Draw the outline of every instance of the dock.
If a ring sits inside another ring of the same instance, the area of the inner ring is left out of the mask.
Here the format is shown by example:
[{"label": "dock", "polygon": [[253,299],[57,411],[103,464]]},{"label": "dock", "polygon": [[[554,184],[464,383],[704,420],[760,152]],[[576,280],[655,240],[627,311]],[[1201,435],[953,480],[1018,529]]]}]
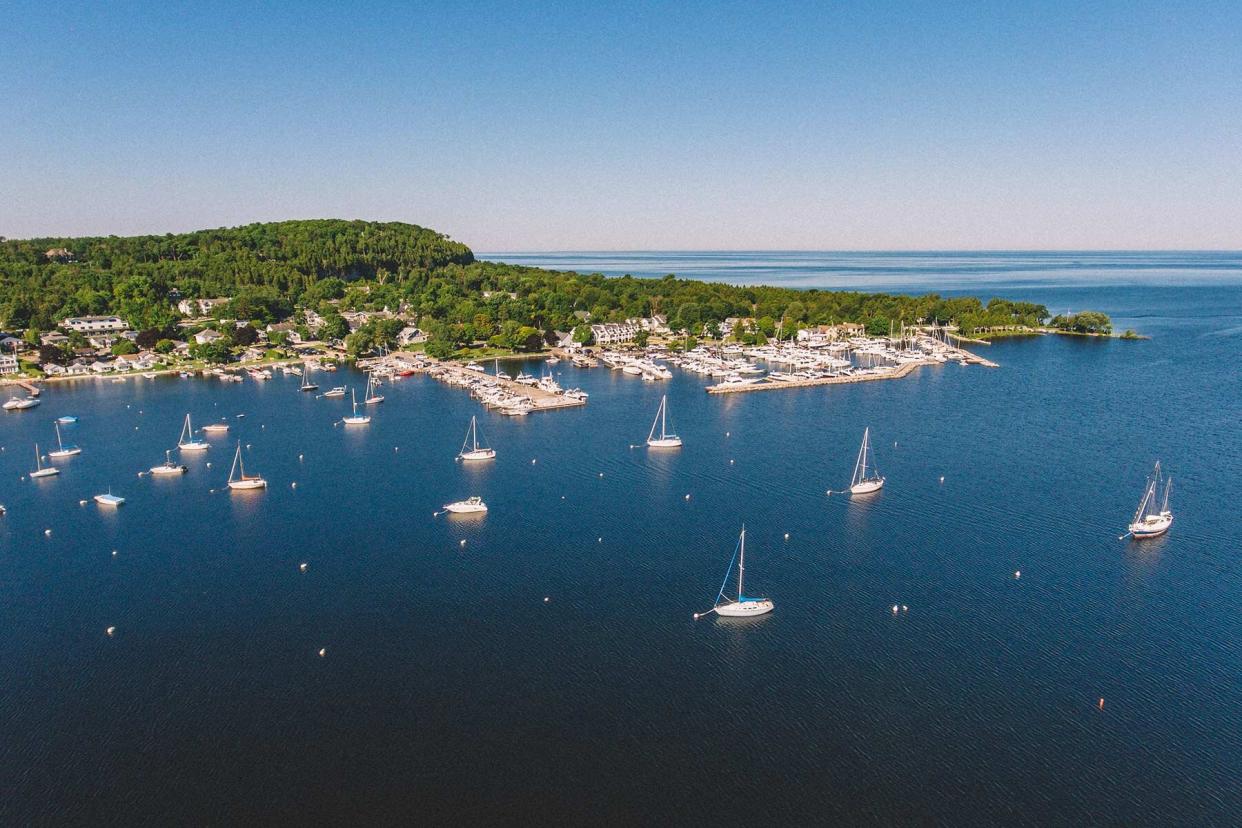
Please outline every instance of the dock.
[{"label": "dock", "polygon": [[[904,378],[918,368],[922,366],[944,364],[933,360],[915,362],[905,362],[887,372],[878,374],[855,374],[802,380],[774,381],[770,380],[747,385],[733,385],[729,386],[715,385],[707,386],[705,390],[710,394],[722,394],[810,387],[896,379]],[[961,355],[964,363],[998,369],[998,364],[960,348],[955,348]]]},{"label": "dock", "polygon": [[[499,387],[510,394],[529,398],[533,411],[544,411],[585,406],[587,401],[568,397],[561,394],[555,394],[534,386],[526,385],[485,373],[468,369],[456,363],[439,362],[427,370],[435,378],[441,378],[445,375],[457,379],[449,384],[465,385],[470,381],[485,378],[495,383]],[[436,377],[437,372],[443,376]]]}]

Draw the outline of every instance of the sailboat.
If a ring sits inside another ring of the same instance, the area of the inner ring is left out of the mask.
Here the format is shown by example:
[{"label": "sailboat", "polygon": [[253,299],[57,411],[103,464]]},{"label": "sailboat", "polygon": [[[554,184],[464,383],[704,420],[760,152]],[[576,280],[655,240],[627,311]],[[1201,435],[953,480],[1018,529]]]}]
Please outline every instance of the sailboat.
[{"label": "sailboat", "polygon": [[187,467],[171,460],[171,450],[167,450],[165,462],[161,464],[151,467],[149,471],[151,475],[178,475],[183,474],[187,471]]},{"label": "sailboat", "polygon": [[240,440],[239,439],[233,463],[228,480],[228,488],[235,490],[246,490],[261,489],[266,487],[266,482],[261,476],[245,474]]},{"label": "sailboat", "polygon": [[61,458],[73,456],[81,453],[81,448],[73,444],[66,446],[62,440],[58,421],[55,425],[58,445],[58,450],[49,451],[48,456],[52,458]]},{"label": "sailboat", "polygon": [[712,612],[724,617],[753,617],[771,612],[774,608],[774,604],[770,599],[744,596],[744,587],[745,527],[743,525],[735,550],[734,559],[738,562],[737,577],[737,596],[736,600],[726,598],[725,591],[733,569],[733,560],[731,560],[714,605],[712,609],[702,613],[695,613],[693,618],[697,619]]},{"label": "sailboat", "polygon": [[[647,446],[654,448],[681,448],[682,440],[677,434],[668,432],[667,423],[667,395],[662,395],[661,403],[647,439]],[[659,437],[656,436],[657,426],[659,430]]]},{"label": "sailboat", "polygon": [[359,416],[355,392],[351,389],[351,396],[353,411],[352,415],[343,417],[342,422],[347,425],[364,425],[369,424],[371,420],[371,416],[365,414]]},{"label": "sailboat", "polygon": [[1168,531],[1173,521],[1173,515],[1169,508],[1169,498],[1172,482],[1171,477],[1164,482],[1162,496],[1161,491],[1162,476],[1161,463],[1157,461],[1153,472],[1147,483],[1144,493],[1133,519],[1128,528],[1128,533],[1136,539],[1141,539],[1157,537]]},{"label": "sailboat", "polygon": [[364,397],[364,405],[370,405],[384,402],[385,396],[375,393],[375,389],[378,388],[379,383],[372,373],[367,373],[367,388]]},{"label": "sailboat", "polygon": [[312,392],[318,389],[318,385],[310,381],[310,369],[308,364],[302,372],[302,377],[299,389],[302,392]]},{"label": "sailboat", "polygon": [[178,442],[179,449],[183,451],[202,451],[210,448],[210,444],[203,440],[197,440],[194,438],[190,415],[187,413]]},{"label": "sailboat", "polygon": [[30,478],[35,479],[53,476],[59,474],[59,469],[53,466],[44,467],[42,464],[42,457],[37,443],[35,444],[36,466],[36,470],[29,474]]},{"label": "sailboat", "polygon": [[849,490],[850,494],[867,494],[875,492],[883,487],[886,478],[880,475],[875,463],[869,440],[869,427],[866,427]]},{"label": "sailboat", "polygon": [[495,459],[496,454],[495,450],[485,445],[480,446],[478,435],[477,418],[472,416],[471,423],[458,458],[464,461],[478,461]]}]

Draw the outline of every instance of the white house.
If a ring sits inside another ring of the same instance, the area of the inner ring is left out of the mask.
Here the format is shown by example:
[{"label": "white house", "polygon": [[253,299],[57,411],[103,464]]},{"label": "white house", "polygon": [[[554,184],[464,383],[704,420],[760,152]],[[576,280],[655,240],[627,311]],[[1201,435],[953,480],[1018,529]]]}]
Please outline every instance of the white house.
[{"label": "white house", "polygon": [[231,300],[227,297],[220,297],[216,298],[186,299],[181,300],[177,306],[178,311],[187,316],[205,316],[210,314],[215,307],[226,304]]},{"label": "white house", "polygon": [[83,333],[99,333],[120,332],[129,328],[128,324],[118,316],[86,316],[67,318],[60,323],[62,328]]},{"label": "white house", "polygon": [[398,333],[398,343],[402,346],[424,342],[428,340],[428,335],[415,326],[407,326]]},{"label": "white house", "polygon": [[617,344],[631,341],[640,328],[637,324],[629,323],[608,323],[591,325],[592,333],[596,344],[605,345]]},{"label": "white house", "polygon": [[0,375],[17,373],[19,370],[19,362],[15,355],[0,355]]},{"label": "white house", "polygon": [[201,345],[213,342],[223,338],[223,335],[212,329],[208,328],[198,332],[194,336],[196,343]]}]

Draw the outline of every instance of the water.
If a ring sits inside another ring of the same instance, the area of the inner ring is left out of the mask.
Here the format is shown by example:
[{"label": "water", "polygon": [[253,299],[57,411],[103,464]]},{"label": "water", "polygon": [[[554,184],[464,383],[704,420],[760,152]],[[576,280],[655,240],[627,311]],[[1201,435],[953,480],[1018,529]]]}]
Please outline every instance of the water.
[{"label": "water", "polygon": [[[419,377],[390,384],[369,428],[333,426],[349,403],[297,393],[295,377],[239,384],[168,379],[55,386],[37,410],[0,417],[0,498],[10,509],[0,523],[0,823],[285,822],[688,823],[720,818],[773,823],[1225,823],[1239,812],[1242,603],[1238,357],[1242,340],[1242,269],[1231,272],[1182,266],[1157,279],[1143,266],[1107,277],[999,273],[975,289],[1102,311],[1154,338],[1143,343],[1050,338],[999,342],[985,350],[1002,368],[927,367],[900,381],[709,398],[693,374],[660,384],[561,364],[562,382],[591,392],[588,407],[513,419],[486,414],[462,392]],[[776,601],[774,614],[741,623],[690,617],[711,605],[743,519],[748,527],[748,589]],[[1118,540],[1157,456],[1175,478],[1172,533],[1143,545]],[[187,409],[199,424],[226,416],[233,428],[180,479],[137,478],[173,444]],[[847,481],[864,425],[870,425],[887,487],[868,503],[823,494]],[[64,435],[85,448],[51,481],[20,480],[62,413],[82,416]],[[252,497],[223,491],[234,438],[272,488]],[[640,448],[663,392],[686,448],[658,455]],[[492,465],[468,468],[454,462],[472,413],[500,455]],[[479,493],[492,509],[482,521],[431,516],[443,502]],[[934,256],[921,258],[928,275],[878,276],[944,290]],[[77,502],[109,488],[129,501],[115,513]],[[793,268],[781,282],[813,278]]]}]

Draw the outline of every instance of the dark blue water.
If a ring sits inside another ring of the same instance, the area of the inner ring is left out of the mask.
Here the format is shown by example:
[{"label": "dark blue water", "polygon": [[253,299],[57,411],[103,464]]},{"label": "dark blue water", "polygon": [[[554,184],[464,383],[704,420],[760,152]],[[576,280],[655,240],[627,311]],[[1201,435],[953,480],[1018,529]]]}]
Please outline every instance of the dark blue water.
[{"label": "dark blue water", "polygon": [[[1152,280],[1139,271],[1094,285],[989,281],[999,295],[1040,294],[1051,305],[1099,308],[1154,338],[1140,342],[1044,338],[996,343],[985,351],[1002,368],[925,367],[903,381],[709,398],[696,375],[657,385],[603,370],[558,369],[592,394],[587,408],[508,419],[483,413],[464,393],[418,377],[392,384],[369,429],[334,427],[347,404],[297,393],[295,378],[237,384],[167,379],[52,387],[37,410],[1,417],[0,622],[0,822],[14,824],[294,822],[691,823],[722,819],[774,823],[1230,823],[1242,809],[1236,770],[1242,765],[1242,561],[1240,557],[1242,276]],[[254,497],[226,493],[230,441],[224,437],[179,480],[137,478],[173,444],[186,410],[200,423],[226,415],[271,489]],[[777,602],[773,615],[744,622],[690,618],[711,605],[743,519],[748,527],[748,588]],[[1142,544],[1118,541],[1156,457],[1174,477],[1175,526],[1166,538]],[[34,439],[49,442],[52,418],[68,412],[83,418],[65,433],[85,448],[54,480],[27,481]],[[869,503],[823,494],[846,482],[864,425],[871,425],[887,487]],[[639,450],[663,392],[687,447],[669,455]],[[474,412],[500,457],[482,469],[452,461]],[[481,522],[431,516],[443,502],[480,493],[492,509]],[[129,501],[115,514],[78,502],[110,487]]]}]

